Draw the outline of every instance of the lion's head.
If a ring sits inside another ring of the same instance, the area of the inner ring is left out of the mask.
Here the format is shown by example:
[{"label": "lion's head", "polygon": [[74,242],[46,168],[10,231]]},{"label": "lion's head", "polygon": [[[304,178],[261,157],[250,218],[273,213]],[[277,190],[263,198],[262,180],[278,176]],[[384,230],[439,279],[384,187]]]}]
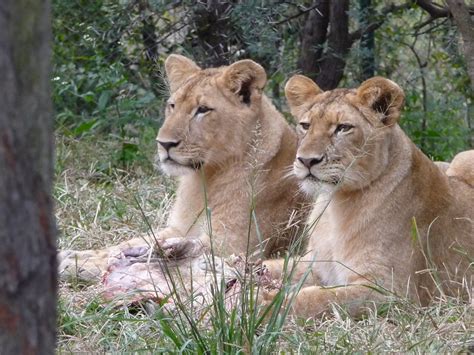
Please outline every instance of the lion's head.
[{"label": "lion's head", "polygon": [[261,66],[250,60],[243,60],[226,67],[202,69],[189,59],[179,55],[170,55],[164,63],[170,89],[170,97],[166,104],[165,121],[157,136],[159,164],[164,172],[171,175],[182,175],[203,167],[218,166],[243,155],[248,148],[257,117],[260,111],[262,96],[262,90],[266,82],[266,73]]},{"label": "lion's head", "polygon": [[332,191],[336,188],[347,190],[359,189],[368,185],[380,175],[394,152],[389,151],[390,143],[390,134],[396,125],[404,102],[404,93],[398,85],[387,79],[375,77],[366,81],[357,89],[340,89],[324,92],[310,79],[301,75],[296,75],[289,80],[284,90],[292,113],[299,122],[297,129],[300,141],[294,165],[294,173],[301,181],[301,188],[311,195],[321,189]]}]

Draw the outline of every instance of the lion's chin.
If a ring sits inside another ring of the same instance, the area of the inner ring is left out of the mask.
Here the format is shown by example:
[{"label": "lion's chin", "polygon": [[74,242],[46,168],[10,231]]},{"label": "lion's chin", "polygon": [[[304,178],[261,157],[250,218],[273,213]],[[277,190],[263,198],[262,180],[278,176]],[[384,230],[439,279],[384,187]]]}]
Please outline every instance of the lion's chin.
[{"label": "lion's chin", "polygon": [[300,183],[300,188],[303,192],[309,196],[314,196],[323,193],[330,193],[336,190],[338,185],[336,182],[330,181],[321,180],[312,176],[305,177]]},{"label": "lion's chin", "polygon": [[300,190],[309,196],[313,196],[317,194],[320,189],[320,183],[319,185],[316,181],[308,179],[306,179],[300,182]]},{"label": "lion's chin", "polygon": [[197,170],[196,169],[196,168],[191,166],[179,164],[174,161],[168,159],[168,160],[159,163],[159,169],[164,173],[167,175],[172,176],[181,176],[190,174]]}]

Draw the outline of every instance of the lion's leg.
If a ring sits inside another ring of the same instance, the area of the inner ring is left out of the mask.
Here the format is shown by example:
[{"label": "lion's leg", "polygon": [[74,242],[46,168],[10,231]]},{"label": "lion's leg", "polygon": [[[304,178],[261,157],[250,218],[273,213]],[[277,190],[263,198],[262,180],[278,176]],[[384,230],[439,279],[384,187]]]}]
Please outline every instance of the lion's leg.
[{"label": "lion's leg", "polygon": [[100,250],[85,250],[81,251],[71,250],[63,250],[58,253],[58,270],[60,279],[64,281],[69,280],[79,280],[89,282],[98,282],[106,270],[108,265],[108,256],[109,254],[107,249]]},{"label": "lion's leg", "polygon": [[320,279],[313,271],[313,264],[311,261],[304,258],[289,258],[288,260],[282,259],[269,259],[262,262],[263,267],[266,269],[272,279],[279,280],[283,280],[285,277],[289,279],[292,284],[296,284],[305,276],[304,285],[309,285],[320,284]]},{"label": "lion's leg", "polygon": [[[291,313],[299,317],[309,318],[310,317],[318,318],[331,312],[331,305],[336,304],[346,309],[350,315],[356,317],[362,315],[369,309],[386,300],[386,296],[381,292],[374,289],[374,285],[369,285],[364,279],[363,283],[345,286],[325,288],[318,286],[303,287],[295,297],[291,306]],[[273,291],[263,296],[264,300],[262,303],[269,304],[277,292]]]},{"label": "lion's leg", "polygon": [[161,256],[172,259],[181,259],[198,256],[209,250],[209,238],[205,233],[194,237],[192,236],[183,237],[179,236],[166,238],[160,238],[155,246],[155,250],[158,255]]},{"label": "lion's leg", "polygon": [[153,236],[141,236],[121,243],[117,245],[97,250],[63,250],[58,253],[58,269],[61,280],[78,280],[90,282],[95,282],[99,281],[108,268],[110,258],[117,257],[122,253],[128,256],[139,256],[145,254],[153,243]]},{"label": "lion's leg", "polygon": [[[199,197],[201,190],[200,180],[197,176],[198,183],[195,182],[196,177],[192,178],[187,177],[188,180],[183,180],[178,188],[177,197],[170,214],[167,227],[158,233],[157,242],[153,243],[156,254],[172,259],[179,259],[184,258],[196,252],[203,247],[208,247],[209,243],[208,237],[201,232],[200,216],[203,212],[203,204]],[[191,196],[197,197],[194,199],[189,197]]]}]

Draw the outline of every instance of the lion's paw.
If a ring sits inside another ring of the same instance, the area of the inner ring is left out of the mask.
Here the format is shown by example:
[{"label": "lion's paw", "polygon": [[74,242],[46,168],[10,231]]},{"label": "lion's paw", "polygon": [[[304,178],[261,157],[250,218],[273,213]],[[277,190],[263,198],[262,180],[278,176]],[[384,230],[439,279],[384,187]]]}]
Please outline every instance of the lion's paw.
[{"label": "lion's paw", "polygon": [[87,282],[95,282],[99,281],[106,270],[108,265],[108,253],[100,251],[86,250],[87,251],[64,250],[58,253],[58,268],[59,276],[62,281],[66,281],[79,280]]},{"label": "lion's paw", "polygon": [[155,250],[159,256],[164,258],[171,259],[176,259],[195,258],[203,254],[205,248],[203,244],[199,239],[191,238],[176,237],[174,238],[170,238],[163,240],[159,240],[157,245],[155,245]]}]

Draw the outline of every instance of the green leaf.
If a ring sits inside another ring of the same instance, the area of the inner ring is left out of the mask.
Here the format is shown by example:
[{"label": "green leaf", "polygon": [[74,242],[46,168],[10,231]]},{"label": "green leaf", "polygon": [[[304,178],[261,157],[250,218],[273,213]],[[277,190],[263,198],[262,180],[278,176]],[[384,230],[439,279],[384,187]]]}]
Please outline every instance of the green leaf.
[{"label": "green leaf", "polygon": [[99,98],[97,106],[98,110],[101,111],[105,109],[109,101],[111,96],[111,92],[108,90],[102,92]]},{"label": "green leaf", "polygon": [[81,124],[75,128],[72,132],[72,133],[74,136],[78,136],[84,133],[86,133],[93,129],[97,123],[97,119],[93,119],[93,120],[88,121]]}]

